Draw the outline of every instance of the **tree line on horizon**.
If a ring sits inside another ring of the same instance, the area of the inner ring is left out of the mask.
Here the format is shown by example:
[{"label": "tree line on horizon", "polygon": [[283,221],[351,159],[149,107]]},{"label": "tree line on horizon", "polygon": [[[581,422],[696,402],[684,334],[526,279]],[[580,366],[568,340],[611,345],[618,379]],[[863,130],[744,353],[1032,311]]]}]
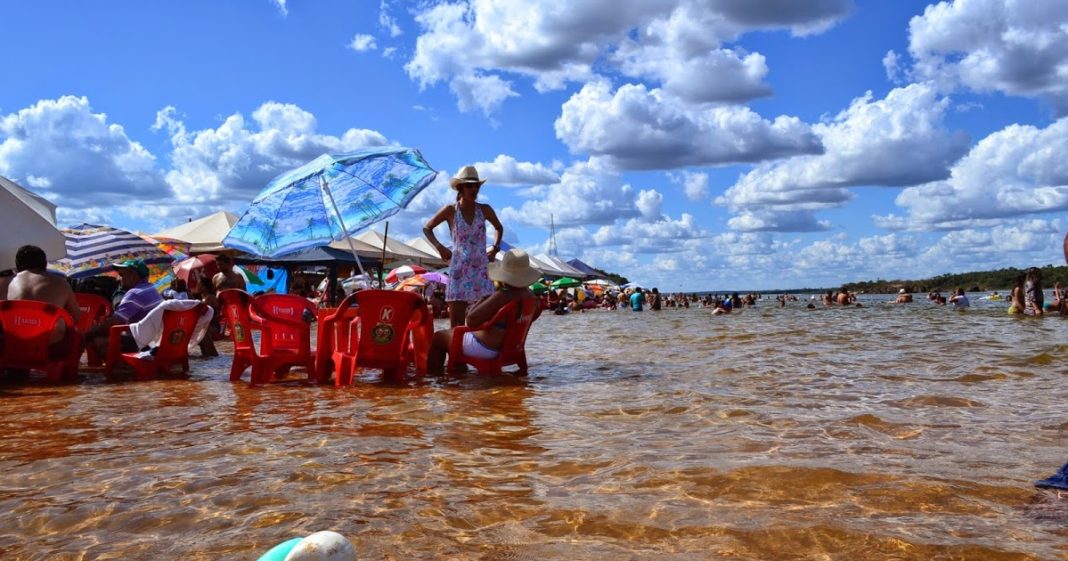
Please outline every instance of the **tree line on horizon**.
[{"label": "tree line on horizon", "polygon": [[[996,270],[971,272],[952,274],[944,274],[926,279],[912,280],[877,280],[848,283],[842,286],[848,291],[860,293],[893,294],[903,288],[910,293],[938,292],[948,292],[961,287],[970,292],[996,291],[1007,291],[1014,287],[1019,276],[1025,273],[1026,269],[1004,268]],[[1039,268],[1042,274],[1042,283],[1044,288],[1052,288],[1058,281],[1064,286],[1068,286],[1068,266],[1059,266],[1048,265]]]}]

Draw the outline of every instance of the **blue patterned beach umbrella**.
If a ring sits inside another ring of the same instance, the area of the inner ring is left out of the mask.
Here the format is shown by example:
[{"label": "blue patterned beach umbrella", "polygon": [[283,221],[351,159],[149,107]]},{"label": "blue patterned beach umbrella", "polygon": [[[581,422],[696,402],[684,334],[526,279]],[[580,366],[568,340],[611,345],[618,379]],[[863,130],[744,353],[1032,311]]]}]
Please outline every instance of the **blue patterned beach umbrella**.
[{"label": "blue patterned beach umbrella", "polygon": [[416,195],[431,183],[437,174],[415,149],[396,147],[378,147],[337,155],[324,155],[271,181],[253,201],[223,241],[223,245],[263,257],[271,258],[340,240],[374,223],[385,219],[407,206]]},{"label": "blue patterned beach umbrella", "polygon": [[97,275],[109,271],[113,263],[129,259],[142,259],[149,265],[172,263],[173,257],[156,244],[138,235],[125,230],[109,226],[83,224],[79,226],[60,229],[66,239],[66,257],[51,262],[50,268],[57,270],[71,278],[82,278]]}]

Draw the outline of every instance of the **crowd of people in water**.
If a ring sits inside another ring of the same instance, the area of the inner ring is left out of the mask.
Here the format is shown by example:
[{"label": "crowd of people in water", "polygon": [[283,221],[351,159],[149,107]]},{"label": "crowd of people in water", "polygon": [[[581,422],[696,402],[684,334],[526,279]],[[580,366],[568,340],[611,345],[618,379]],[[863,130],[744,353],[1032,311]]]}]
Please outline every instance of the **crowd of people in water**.
[{"label": "crowd of people in water", "polygon": [[[630,310],[635,311],[698,307],[710,309],[713,315],[729,314],[742,309],[756,306],[768,297],[758,293],[701,294],[689,293],[661,294],[657,288],[648,289],[634,287],[592,293],[586,289],[557,289],[542,296],[543,308],[560,315],[576,311],[601,310]],[[1055,283],[1052,292],[1052,301],[1046,303],[1040,268],[1031,268],[1018,276],[1008,296],[1008,313],[1035,316],[1054,314],[1068,316],[1068,300],[1059,282]],[[808,295],[807,299],[793,294],[782,293],[775,296],[775,306],[784,307],[794,302],[804,302],[805,308],[812,309],[820,307],[863,307],[856,292],[843,287],[838,290],[830,290],[818,295]],[[963,309],[971,307],[971,301],[964,287],[957,287],[946,297],[938,290],[927,292],[926,299],[929,304]],[[883,302],[889,304],[910,304],[916,302],[912,292],[900,287],[895,299]],[[1004,300],[997,290],[981,299],[995,302]]]},{"label": "crowd of people in water", "polygon": [[[424,225],[423,234],[449,265],[449,284],[424,297],[435,318],[447,318],[450,327],[435,334],[432,345],[430,370],[440,370],[454,329],[463,325],[480,327],[464,335],[463,352],[470,357],[491,358],[497,354],[509,322],[482,325],[508,304],[538,301],[537,312],[548,311],[557,314],[595,310],[659,310],[697,307],[711,310],[712,315],[724,315],[757,305],[765,297],[758,293],[726,294],[661,293],[658,288],[626,287],[622,288],[588,284],[584,287],[550,289],[538,296],[529,288],[542,275],[531,266],[526,252],[513,248],[498,258],[504,230],[493,208],[476,200],[484,181],[473,166],[466,166],[449,181],[457,200],[440,208]],[[177,279],[161,294],[148,280],[149,272],[143,260],[130,259],[112,264],[119,278],[103,295],[120,294],[111,315],[85,333],[85,343],[103,354],[107,346],[110,326],[140,322],[164,300],[205,302],[214,310],[219,310],[218,292],[228,289],[246,290],[245,279],[235,270],[233,257],[223,253],[214,259],[219,271],[211,279],[197,273],[185,280]],[[47,259],[40,247],[26,246],[17,251],[15,272],[0,276],[0,299],[21,299],[45,301],[67,310],[76,322],[80,313],[70,282],[47,271]],[[1008,313],[1038,316],[1051,312],[1068,315],[1068,307],[1059,283],[1054,285],[1052,302],[1044,302],[1041,271],[1034,267],[1019,276],[1008,297]],[[855,292],[843,288],[808,297],[804,307],[862,307]],[[964,288],[958,288],[947,298],[937,291],[929,292],[926,299],[932,304],[968,308],[971,304]],[[452,244],[446,247],[434,234],[434,228],[443,222],[448,224]],[[793,294],[781,294],[774,298],[778,307],[804,300]],[[911,292],[902,287],[893,304],[908,304],[914,301]],[[204,337],[201,349],[204,355],[217,355],[211,337]],[[126,335],[121,342],[123,352],[138,351],[135,342]],[[487,223],[493,226],[497,235],[487,251]],[[62,334],[56,335],[56,353],[62,353]],[[219,313],[214,314],[214,331],[219,332]],[[985,298],[996,301],[1002,297],[996,292]]]}]

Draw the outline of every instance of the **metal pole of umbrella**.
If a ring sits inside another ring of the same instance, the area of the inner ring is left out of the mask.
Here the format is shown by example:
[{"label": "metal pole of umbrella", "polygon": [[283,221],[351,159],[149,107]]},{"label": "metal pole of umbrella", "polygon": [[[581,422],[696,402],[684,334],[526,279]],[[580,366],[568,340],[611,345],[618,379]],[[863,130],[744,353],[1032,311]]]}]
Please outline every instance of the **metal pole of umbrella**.
[{"label": "metal pole of umbrella", "polygon": [[384,269],[386,257],[386,248],[388,240],[388,233],[389,223],[390,222],[386,221],[385,226],[385,232],[383,237],[382,258],[382,265],[379,269],[379,286],[384,288]]},{"label": "metal pole of umbrella", "polygon": [[351,237],[344,222],[341,214],[337,206],[334,198],[329,188],[328,183],[325,177],[320,176],[321,189],[328,198],[337,217],[342,229],[345,233],[345,237],[361,274],[367,279],[363,266]]}]

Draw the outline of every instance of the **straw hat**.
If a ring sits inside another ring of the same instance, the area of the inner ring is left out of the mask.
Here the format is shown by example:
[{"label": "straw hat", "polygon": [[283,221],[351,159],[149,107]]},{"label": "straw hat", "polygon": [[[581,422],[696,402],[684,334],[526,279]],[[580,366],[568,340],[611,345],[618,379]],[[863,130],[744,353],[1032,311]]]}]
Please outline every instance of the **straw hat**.
[{"label": "straw hat", "polygon": [[539,279],[542,273],[531,267],[528,254],[520,249],[513,248],[503,253],[501,260],[488,264],[488,275],[491,280],[500,282],[510,286],[519,287],[526,287]]},{"label": "straw hat", "polygon": [[477,170],[474,166],[464,166],[457,174],[457,175],[450,179],[450,185],[454,190],[458,190],[461,184],[476,183],[480,185],[484,184],[486,180],[480,180]]}]

